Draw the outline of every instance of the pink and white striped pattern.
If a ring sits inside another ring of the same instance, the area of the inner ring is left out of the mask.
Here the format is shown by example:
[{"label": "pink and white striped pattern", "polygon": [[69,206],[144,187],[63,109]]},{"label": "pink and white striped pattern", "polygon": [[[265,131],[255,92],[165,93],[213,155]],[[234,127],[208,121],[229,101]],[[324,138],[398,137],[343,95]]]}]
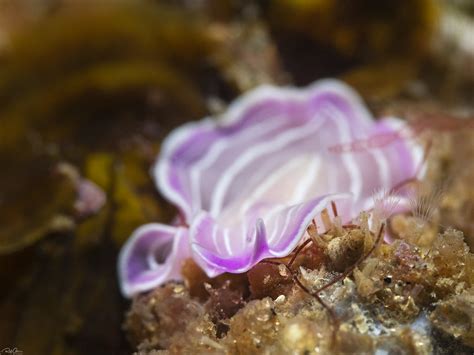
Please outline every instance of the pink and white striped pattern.
[{"label": "pink and white striped pattern", "polygon": [[[120,257],[119,273],[124,294],[129,295],[153,287],[173,278],[179,278],[180,265],[184,257],[192,257],[210,277],[226,272],[238,273],[246,271],[264,258],[286,256],[296,247],[304,235],[308,224],[333,200],[337,200],[339,212],[344,221],[348,221],[373,205],[372,192],[377,189],[388,189],[415,175],[422,158],[421,148],[401,139],[380,148],[348,154],[333,154],[328,147],[378,134],[389,134],[400,129],[404,124],[399,120],[388,118],[375,122],[355,92],[341,82],[324,79],[304,89],[261,87],[234,101],[224,115],[217,120],[210,118],[187,124],[177,129],[166,139],[153,172],[159,191],[178,208],[187,227],[155,227],[154,232],[138,230],[125,246]],[[157,263],[145,263],[143,259],[154,259],[159,251],[170,250],[169,254]],[[136,248],[146,236],[150,246],[146,257],[146,247]],[[141,268],[130,266],[140,264]]]}]

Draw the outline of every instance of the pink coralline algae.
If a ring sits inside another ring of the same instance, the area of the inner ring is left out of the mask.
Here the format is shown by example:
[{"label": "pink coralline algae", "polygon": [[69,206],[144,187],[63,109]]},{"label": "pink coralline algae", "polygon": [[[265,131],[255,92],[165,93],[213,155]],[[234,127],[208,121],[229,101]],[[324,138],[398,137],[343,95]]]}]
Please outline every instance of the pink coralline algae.
[{"label": "pink coralline algae", "polygon": [[119,276],[123,294],[128,296],[151,289],[172,279],[179,280],[182,263],[187,258],[191,258],[211,277],[227,272],[242,274],[264,258],[288,256],[305,236],[307,227],[332,201],[336,201],[339,214],[343,222],[349,222],[361,212],[372,208],[374,203],[373,194],[374,190],[389,190],[416,175],[422,160],[422,150],[412,142],[399,139],[381,147],[345,154],[335,154],[329,147],[377,135],[389,135],[406,127],[402,121],[392,118],[375,121],[355,92],[344,84],[334,80],[323,80],[303,89],[263,86],[234,101],[220,119],[209,118],[187,124],[173,131],[164,143],[159,157],[153,169],[153,175],[160,192],[179,209],[181,222],[174,225],[148,224],[137,229],[122,249],[119,259]]}]

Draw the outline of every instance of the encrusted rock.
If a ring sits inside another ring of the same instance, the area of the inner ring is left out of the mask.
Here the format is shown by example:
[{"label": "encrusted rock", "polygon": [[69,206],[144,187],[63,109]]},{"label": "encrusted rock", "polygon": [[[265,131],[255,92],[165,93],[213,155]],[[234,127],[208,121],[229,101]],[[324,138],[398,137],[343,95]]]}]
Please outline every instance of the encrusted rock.
[{"label": "encrusted rock", "polygon": [[474,288],[471,288],[461,293],[462,294],[452,296],[445,300],[440,302],[430,316],[430,318],[434,326],[446,333],[450,335],[456,339],[460,339],[464,344],[469,346],[474,347]]}]

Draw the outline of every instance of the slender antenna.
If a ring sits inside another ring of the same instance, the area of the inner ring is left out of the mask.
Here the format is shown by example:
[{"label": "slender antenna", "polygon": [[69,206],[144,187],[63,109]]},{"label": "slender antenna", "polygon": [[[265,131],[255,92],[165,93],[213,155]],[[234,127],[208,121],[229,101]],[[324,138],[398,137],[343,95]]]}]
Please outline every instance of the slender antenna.
[{"label": "slender antenna", "polygon": [[313,238],[312,240],[311,238],[306,240],[301,244],[299,246],[296,250],[294,254],[287,265],[284,266],[286,266],[289,268],[290,268],[296,259],[299,254],[309,243],[313,242]]}]

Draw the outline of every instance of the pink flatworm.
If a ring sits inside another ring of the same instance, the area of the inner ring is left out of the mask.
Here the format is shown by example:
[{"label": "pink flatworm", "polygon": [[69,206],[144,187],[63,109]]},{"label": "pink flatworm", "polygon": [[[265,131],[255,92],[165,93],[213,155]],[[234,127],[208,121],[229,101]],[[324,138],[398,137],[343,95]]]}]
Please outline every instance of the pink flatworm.
[{"label": "pink flatworm", "polygon": [[362,211],[373,207],[374,201],[372,197],[374,190],[389,189],[415,175],[422,159],[422,150],[412,142],[397,140],[381,147],[344,154],[334,154],[327,148],[376,135],[389,135],[400,131],[406,124],[392,117],[375,121],[357,94],[343,83],[333,80],[323,80],[303,89],[262,86],[234,101],[219,119],[209,118],[187,124],[174,130],[166,139],[153,170],[153,176],[161,194],[179,209],[183,225],[148,224],[137,229],[122,249],[119,258],[119,275],[122,291],[127,296],[151,289],[169,280],[179,280],[182,263],[186,258],[192,258],[211,277],[227,272],[242,274],[264,258],[288,256],[304,237],[309,223],[332,201],[336,201],[343,222],[348,222]]}]

